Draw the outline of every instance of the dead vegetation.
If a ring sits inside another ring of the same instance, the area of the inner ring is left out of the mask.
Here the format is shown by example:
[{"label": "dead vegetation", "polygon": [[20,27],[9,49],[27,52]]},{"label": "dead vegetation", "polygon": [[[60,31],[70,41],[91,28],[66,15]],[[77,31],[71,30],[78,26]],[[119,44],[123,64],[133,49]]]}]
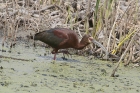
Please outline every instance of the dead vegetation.
[{"label": "dead vegetation", "polygon": [[13,0],[0,0],[0,31],[2,35],[3,39],[3,45],[5,41],[9,40],[11,41],[11,45],[10,46],[14,45],[18,37],[25,37],[28,35],[45,30],[50,28],[59,27],[64,27],[69,28],[75,30],[78,34],[80,38],[82,37],[83,33],[86,33],[91,35],[99,42],[104,46],[106,50],[109,54],[106,53],[100,48],[95,45],[90,46],[90,47],[91,48],[87,49],[89,54],[100,58],[109,60],[116,61],[120,60],[120,62],[124,61],[124,65],[128,65],[130,62],[135,63],[139,63],[140,61],[140,26],[139,28],[140,22],[140,18],[139,8],[140,4],[139,0],[127,0],[129,1],[121,0],[66,0]]}]

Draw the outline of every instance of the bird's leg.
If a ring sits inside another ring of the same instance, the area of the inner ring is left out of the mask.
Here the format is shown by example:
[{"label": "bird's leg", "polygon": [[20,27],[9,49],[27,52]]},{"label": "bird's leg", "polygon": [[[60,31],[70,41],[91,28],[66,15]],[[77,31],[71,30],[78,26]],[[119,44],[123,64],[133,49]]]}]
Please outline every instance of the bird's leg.
[{"label": "bird's leg", "polygon": [[[61,51],[58,51],[58,53],[63,53],[64,58],[62,59],[67,59],[65,57],[65,53],[69,58],[69,55],[71,55],[66,49],[62,49]],[[72,57],[73,56],[71,56],[71,57]]]},{"label": "bird's leg", "polygon": [[[57,50],[59,49],[53,49],[52,54],[54,54],[54,60],[56,60],[56,54],[59,53],[63,53],[64,58],[62,59],[66,59],[64,54],[67,54],[68,58],[70,54],[71,55],[67,50],[64,49],[60,51]],[[71,56],[71,57],[72,57],[73,56]]]},{"label": "bird's leg", "polygon": [[56,60],[56,52],[54,55],[54,60]]},{"label": "bird's leg", "polygon": [[53,49],[52,54],[54,54],[54,61],[56,58],[56,53],[58,53],[58,50],[57,49]]},{"label": "bird's leg", "polygon": [[[69,40],[69,36],[67,35],[65,35],[65,39],[59,44],[59,46],[63,46],[63,45],[67,44],[67,43]],[[67,54],[68,58],[70,54],[71,55],[67,50],[66,49],[64,50],[58,51],[58,53],[63,53],[64,59],[65,59],[64,53],[65,54]],[[73,56],[71,56],[71,57],[72,57]]]},{"label": "bird's leg", "polygon": [[66,54],[69,58],[69,55],[71,55],[67,50],[63,51],[65,50],[62,51],[64,56]]},{"label": "bird's leg", "polygon": [[52,51],[52,54],[54,54],[54,57],[52,63],[54,64],[56,59],[56,55],[55,51]]}]

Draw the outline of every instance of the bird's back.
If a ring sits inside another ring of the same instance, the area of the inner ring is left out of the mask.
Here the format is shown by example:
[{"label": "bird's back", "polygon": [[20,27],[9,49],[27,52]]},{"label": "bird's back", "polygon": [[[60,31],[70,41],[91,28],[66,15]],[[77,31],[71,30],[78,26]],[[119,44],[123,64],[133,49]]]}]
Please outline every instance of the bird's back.
[{"label": "bird's back", "polygon": [[[54,48],[60,48],[58,49],[63,48],[67,48],[72,47],[72,49],[77,42],[78,42],[78,38],[75,32],[71,30],[64,28],[55,28],[48,30],[35,34],[34,38],[35,40],[39,40],[49,45]],[[60,46],[60,44],[66,39],[67,39],[69,40],[65,43],[63,44],[65,45]]]}]

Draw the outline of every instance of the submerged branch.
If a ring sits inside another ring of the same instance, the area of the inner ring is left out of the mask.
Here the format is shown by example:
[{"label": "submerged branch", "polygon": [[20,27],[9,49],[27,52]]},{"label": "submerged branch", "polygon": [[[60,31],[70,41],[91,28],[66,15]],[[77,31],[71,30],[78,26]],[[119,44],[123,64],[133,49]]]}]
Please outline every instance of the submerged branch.
[{"label": "submerged branch", "polygon": [[16,58],[4,56],[0,55],[0,58],[6,58],[16,60],[26,61],[30,61],[32,60],[24,59]]}]

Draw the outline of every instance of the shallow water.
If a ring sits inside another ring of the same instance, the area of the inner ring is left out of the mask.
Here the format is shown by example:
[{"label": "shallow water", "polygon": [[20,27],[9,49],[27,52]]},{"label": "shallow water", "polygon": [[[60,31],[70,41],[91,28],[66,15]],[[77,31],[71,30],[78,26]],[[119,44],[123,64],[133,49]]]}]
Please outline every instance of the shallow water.
[{"label": "shallow water", "polygon": [[[68,56],[68,60],[64,60],[60,57],[64,56],[62,54],[58,54],[57,56],[57,60],[53,63],[53,56],[51,53],[51,49],[47,49],[47,50],[43,47],[41,47],[37,46],[36,48],[32,47],[31,48],[32,44],[29,45],[24,43],[23,44],[19,44],[10,50],[7,46],[3,47],[0,46],[0,55],[17,58],[26,59],[30,60],[31,61],[12,60],[14,59],[5,58],[1,58],[0,61],[0,93],[139,93],[140,91],[140,68],[134,68],[131,66],[127,67],[123,67],[121,64],[116,74],[120,76],[118,77],[110,77],[110,75],[113,69],[116,65],[111,62],[103,61],[94,59],[90,60],[87,57],[72,55],[72,58]],[[2,50],[6,50],[3,53]]]}]

